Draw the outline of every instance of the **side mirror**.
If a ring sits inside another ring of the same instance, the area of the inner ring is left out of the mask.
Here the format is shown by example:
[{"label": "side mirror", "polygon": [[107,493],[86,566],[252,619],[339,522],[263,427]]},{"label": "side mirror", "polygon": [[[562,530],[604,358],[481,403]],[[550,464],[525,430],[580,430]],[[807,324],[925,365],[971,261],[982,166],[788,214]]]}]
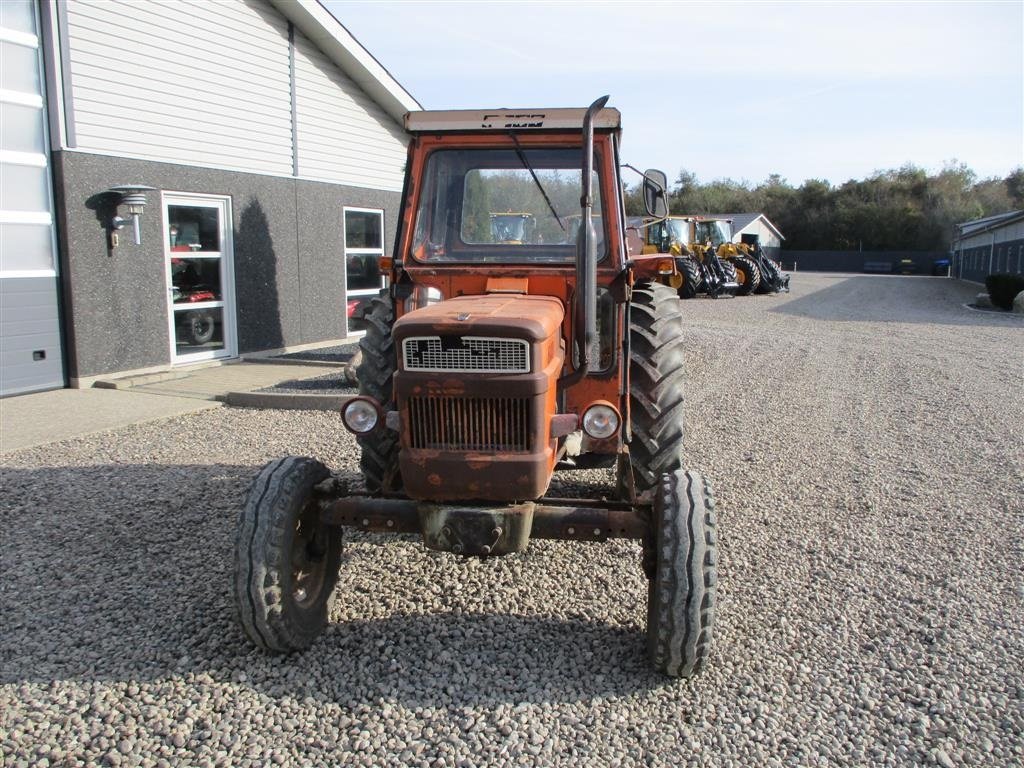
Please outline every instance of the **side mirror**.
[{"label": "side mirror", "polygon": [[643,195],[645,209],[648,216],[662,219],[668,216],[667,189],[667,178],[664,172],[659,170],[650,169],[644,172]]}]

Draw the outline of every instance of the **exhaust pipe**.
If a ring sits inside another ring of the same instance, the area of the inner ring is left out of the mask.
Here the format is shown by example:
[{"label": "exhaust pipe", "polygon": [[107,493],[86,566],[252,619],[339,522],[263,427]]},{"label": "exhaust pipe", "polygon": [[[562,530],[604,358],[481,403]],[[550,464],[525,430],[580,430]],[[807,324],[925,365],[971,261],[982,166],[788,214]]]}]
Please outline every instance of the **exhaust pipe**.
[{"label": "exhaust pipe", "polygon": [[582,168],[581,222],[577,240],[576,263],[576,284],[574,312],[574,324],[577,361],[573,373],[563,377],[562,385],[571,385],[588,373],[591,360],[591,353],[597,342],[596,315],[596,234],[592,220],[593,194],[592,186],[594,134],[593,121],[608,100],[609,96],[603,96],[592,103],[585,114],[583,125],[584,134]]}]

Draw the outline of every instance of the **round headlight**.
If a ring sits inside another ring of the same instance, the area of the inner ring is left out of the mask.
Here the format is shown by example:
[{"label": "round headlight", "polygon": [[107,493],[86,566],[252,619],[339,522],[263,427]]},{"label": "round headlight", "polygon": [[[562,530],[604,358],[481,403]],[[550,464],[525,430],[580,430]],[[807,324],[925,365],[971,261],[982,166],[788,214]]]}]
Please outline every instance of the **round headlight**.
[{"label": "round headlight", "polygon": [[347,403],[342,412],[343,423],[351,431],[357,434],[364,434],[375,428],[379,420],[379,411],[373,403],[365,399],[353,399]]},{"label": "round headlight", "polygon": [[414,287],[412,294],[404,301],[404,310],[406,313],[438,303],[443,300],[443,294],[436,288],[420,285]]},{"label": "round headlight", "polygon": [[619,416],[615,409],[608,405],[596,404],[587,409],[582,420],[582,428],[587,435],[596,439],[602,439],[610,437],[616,433],[619,427]]}]

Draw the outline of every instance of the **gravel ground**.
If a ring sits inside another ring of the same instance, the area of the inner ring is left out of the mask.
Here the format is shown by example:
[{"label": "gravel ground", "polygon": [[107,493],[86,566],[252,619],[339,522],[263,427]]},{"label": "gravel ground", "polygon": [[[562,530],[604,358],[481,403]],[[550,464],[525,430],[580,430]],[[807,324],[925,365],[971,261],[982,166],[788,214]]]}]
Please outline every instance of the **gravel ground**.
[{"label": "gravel ground", "polygon": [[306,350],[282,355],[280,357],[287,359],[321,361],[343,363],[347,363],[358,349],[358,342]]},{"label": "gravel ground", "polygon": [[[349,476],[357,469],[356,446],[333,414],[221,409],[12,454],[2,460],[0,763],[7,765],[250,765],[1007,766],[1024,764],[1024,518],[1023,321],[966,310],[975,289],[932,278],[797,275],[792,294],[687,303],[691,334],[688,462],[714,479],[719,501],[720,558],[719,613],[711,665],[696,679],[675,682],[650,673],[643,653],[645,588],[636,544],[532,543],[528,553],[481,562],[426,551],[414,539],[350,538],[329,629],[309,652],[269,658],[252,649],[233,618],[230,577],[235,519],[248,483],[262,462],[286,453],[313,455]],[[610,474],[592,471],[559,478],[593,494],[609,486]]]},{"label": "gravel ground", "polygon": [[273,386],[261,389],[260,392],[305,394],[356,394],[358,390],[357,386],[349,382],[345,375],[344,369],[340,368],[316,377],[283,381]]},{"label": "gravel ground", "polygon": [[[286,381],[258,391],[276,393],[319,394],[355,394],[358,390],[347,379],[343,368],[339,367],[321,376]],[[281,355],[285,359],[336,363],[340,365],[348,363],[358,350],[358,342],[329,347],[325,347]]]}]

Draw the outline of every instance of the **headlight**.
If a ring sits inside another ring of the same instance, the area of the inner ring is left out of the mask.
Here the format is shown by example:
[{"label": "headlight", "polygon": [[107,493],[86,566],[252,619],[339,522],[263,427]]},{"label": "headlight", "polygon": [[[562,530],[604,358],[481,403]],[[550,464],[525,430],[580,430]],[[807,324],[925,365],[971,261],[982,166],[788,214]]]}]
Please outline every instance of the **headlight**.
[{"label": "headlight", "polygon": [[432,287],[420,285],[415,285],[412,295],[407,298],[404,303],[404,312],[406,313],[443,301],[443,294],[437,289]]},{"label": "headlight", "polygon": [[365,398],[354,398],[345,405],[342,412],[343,422],[347,429],[356,434],[364,434],[374,429],[380,421],[380,411],[375,402]]},{"label": "headlight", "polygon": [[596,439],[604,439],[612,436],[618,431],[620,420],[618,412],[610,404],[601,403],[590,406],[585,412],[582,421],[582,428],[587,435]]}]

